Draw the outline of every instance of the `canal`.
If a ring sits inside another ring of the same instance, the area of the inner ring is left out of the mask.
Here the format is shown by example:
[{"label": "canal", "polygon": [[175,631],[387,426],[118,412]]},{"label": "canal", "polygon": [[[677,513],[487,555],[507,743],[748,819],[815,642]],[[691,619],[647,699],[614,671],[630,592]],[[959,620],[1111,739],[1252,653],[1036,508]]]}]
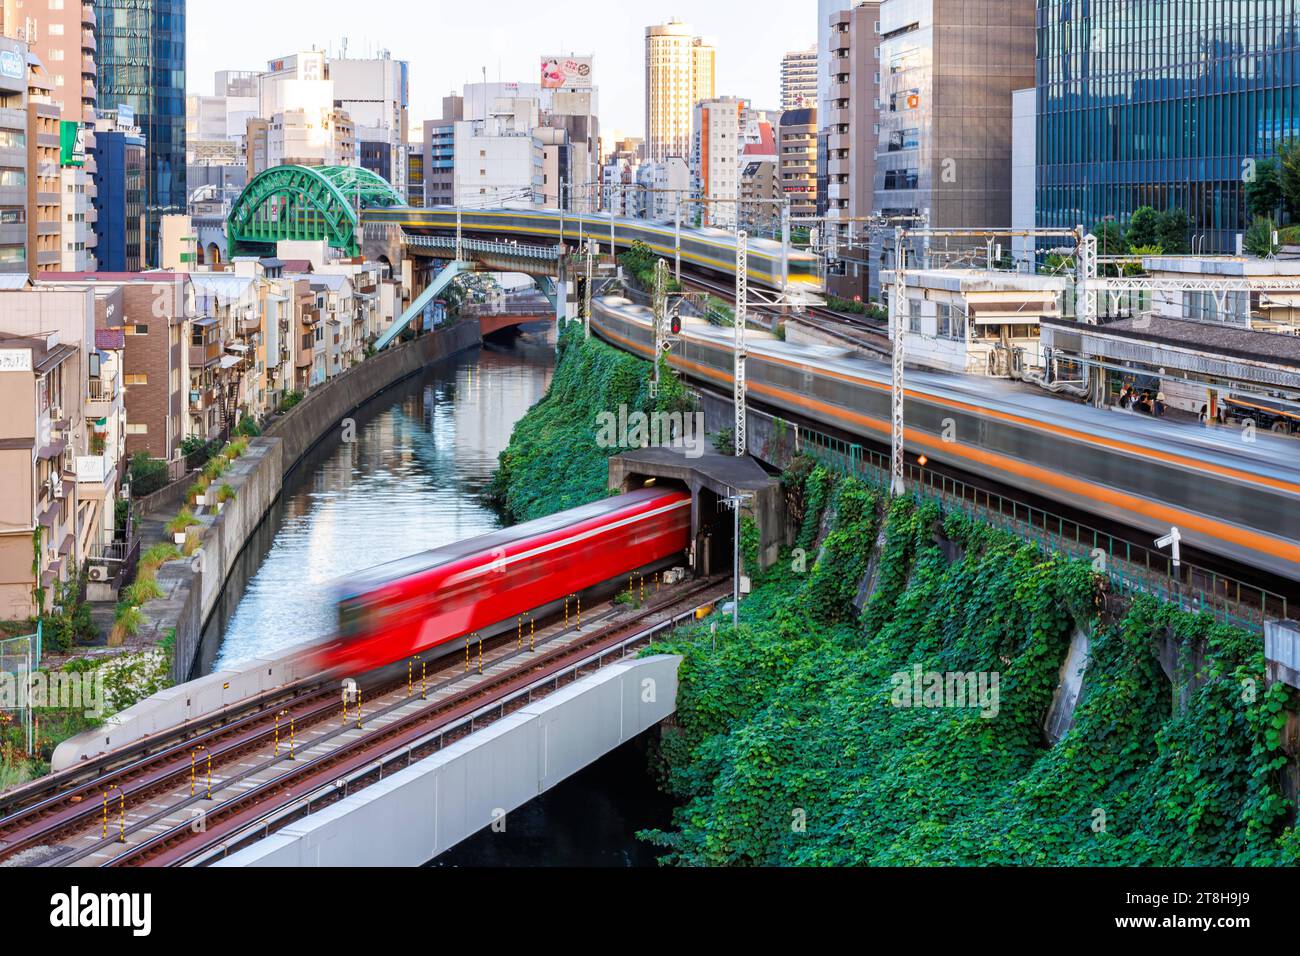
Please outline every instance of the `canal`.
[{"label": "canal", "polygon": [[[348,574],[500,528],[500,517],[481,500],[517,420],[544,395],[554,369],[554,334],[539,330],[456,356],[380,395],[314,448],[286,480],[283,493],[242,554],[204,633],[198,668],[204,674],[259,656],[277,654],[330,634],[335,624],[330,585]],[[504,833],[481,833],[434,861],[433,865],[483,866],[500,865],[654,865],[654,850],[634,838],[636,829],[667,826],[671,809],[646,772],[646,740],[627,745],[510,816]]]}]

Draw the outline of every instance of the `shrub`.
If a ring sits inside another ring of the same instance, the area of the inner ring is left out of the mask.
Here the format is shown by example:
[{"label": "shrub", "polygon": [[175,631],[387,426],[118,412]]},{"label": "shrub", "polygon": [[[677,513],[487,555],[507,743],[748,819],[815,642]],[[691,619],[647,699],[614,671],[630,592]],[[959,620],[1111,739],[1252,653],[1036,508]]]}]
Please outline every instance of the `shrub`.
[{"label": "shrub", "polygon": [[124,603],[133,607],[140,607],[152,601],[163,597],[164,593],[157,582],[154,572],[142,572],[134,583],[123,591],[122,599]]},{"label": "shrub", "polygon": [[281,402],[279,408],[279,413],[286,413],[291,410],[303,401],[305,396],[303,392],[295,391],[286,393]]},{"label": "shrub", "polygon": [[237,435],[248,438],[261,436],[261,429],[255,420],[249,416],[244,416],[234,431]]},{"label": "shrub", "polygon": [[148,496],[160,490],[169,483],[169,470],[166,462],[153,458],[146,452],[139,452],[131,458],[129,469],[129,478],[133,497],[139,498]]},{"label": "shrub", "polygon": [[183,508],[176,517],[166,525],[167,532],[174,535],[183,533],[192,527],[199,525],[200,523],[189,508]]},{"label": "shrub", "polygon": [[170,543],[160,543],[146,550],[141,556],[139,566],[141,574],[152,573],[165,564],[171,561],[177,560],[182,556],[180,550],[174,545]]},{"label": "shrub", "polygon": [[223,484],[218,491],[218,502],[223,503],[227,503],[235,499],[237,495],[233,487],[228,484]]}]

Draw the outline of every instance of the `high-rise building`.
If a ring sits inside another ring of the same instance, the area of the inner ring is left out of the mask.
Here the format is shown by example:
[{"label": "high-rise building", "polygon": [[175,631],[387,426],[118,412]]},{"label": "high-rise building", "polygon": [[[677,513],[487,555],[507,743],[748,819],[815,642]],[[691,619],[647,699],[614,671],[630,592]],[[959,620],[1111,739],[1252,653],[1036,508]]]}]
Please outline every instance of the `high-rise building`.
[{"label": "high-rise building", "polygon": [[825,124],[830,110],[830,87],[835,73],[831,68],[831,59],[833,55],[831,40],[832,29],[831,18],[833,14],[849,9],[855,0],[817,0],[817,54],[818,58],[817,71],[817,105],[820,121]]},{"label": "high-rise building", "polygon": [[861,220],[872,213],[872,195],[877,159],[877,128],[880,117],[879,102],[881,3],[871,0],[851,8],[837,11],[829,16],[829,111],[821,121],[826,129],[826,203],[827,229],[835,232],[839,255],[829,268],[828,287],[833,293],[844,298],[866,297],[869,267],[865,249],[852,240],[863,231]]},{"label": "high-rise building", "polygon": [[794,218],[817,216],[818,194],[817,165],[818,145],[817,110],[809,107],[785,112],[781,118],[778,130],[779,169],[778,174],[783,193],[790,203],[790,213]]},{"label": "high-rise building", "polygon": [[[323,52],[311,51],[288,56],[269,62],[267,71],[259,77],[259,117],[246,123],[248,175],[250,179],[266,169],[281,165],[326,166],[357,165],[358,157],[355,122],[347,111],[338,106],[336,88],[331,76],[331,67]],[[381,144],[381,148],[369,154],[372,164],[391,159],[387,144]]]},{"label": "high-rise building", "polygon": [[1294,0],[1207,2],[1200,0],[1151,0],[1136,15],[1131,4],[1110,0],[1081,4],[1067,0],[1040,0],[1038,7],[1037,89],[1037,220],[1042,227],[1092,226],[1109,215],[1125,222],[1138,207],[1185,210],[1191,221],[1191,234],[1206,251],[1233,252],[1237,235],[1247,227],[1246,162],[1270,156],[1279,142],[1300,135],[1300,7]]},{"label": "high-rise building", "polygon": [[645,54],[647,159],[658,163],[670,156],[686,157],[691,150],[693,114],[696,104],[716,96],[716,51],[711,43],[693,35],[693,30],[686,24],[672,19],[668,24],[647,27]]},{"label": "high-rise building", "polygon": [[97,108],[111,111],[125,105],[131,110],[146,142],[145,210],[146,218],[144,253],[146,264],[156,264],[159,254],[158,232],[161,215],[186,211],[186,115],[185,92],[186,50],[186,0],[94,0],[98,26],[98,67]]},{"label": "high-rise building", "polygon": [[[691,164],[696,192],[701,199],[716,202],[703,208],[702,224],[734,229],[738,221],[738,208],[735,202],[739,197],[742,155],[741,135],[743,114],[746,108],[746,102],[731,96],[703,100],[695,105],[693,125],[693,143]],[[764,157],[755,156],[752,161],[758,161]]]},{"label": "high-rise building", "polygon": [[455,174],[455,127],[464,117],[464,100],[460,95],[452,94],[443,98],[441,119],[434,121],[425,121],[424,126],[424,205],[430,207],[453,205],[454,200]]},{"label": "high-rise building", "polygon": [[405,163],[405,148],[409,134],[409,64],[405,61],[393,59],[386,50],[374,58],[330,58],[328,65],[328,76],[334,87],[334,105],[348,113],[353,123],[360,154],[360,164],[390,182],[399,193],[405,193],[407,182]]},{"label": "high-rise building", "polygon": [[[924,215],[934,227],[1009,227],[1011,223],[1012,113],[1014,91],[1034,84],[1036,0],[937,0],[921,6],[909,0],[885,0],[880,6],[880,128],[876,146],[874,210],[886,216]],[[892,243],[874,251],[872,263],[892,267]],[[871,269],[872,293],[878,290],[878,269]]]},{"label": "high-rise building", "polygon": [[26,178],[27,156],[27,84],[26,69],[27,49],[22,41],[0,36],[0,273],[29,274],[27,236],[27,193]]},{"label": "high-rise building", "polygon": [[145,197],[147,174],[147,152],[144,138],[128,111],[102,111],[96,120],[94,147],[95,171],[92,176],[93,189],[92,204],[97,219],[93,226],[97,236],[96,254],[100,271],[115,273],[137,272],[143,268],[143,246],[146,223]]},{"label": "high-rise building", "polygon": [[61,110],[63,120],[81,123],[92,122],[97,102],[96,28],[97,20],[93,3],[88,0],[65,0],[41,3],[22,0],[2,0],[0,11],[0,34],[25,40],[49,73],[52,83],[51,99]]},{"label": "high-rise building", "polygon": [[63,225],[62,140],[61,110],[52,100],[53,82],[36,57],[28,54],[27,81],[28,85],[26,147],[27,222],[28,272],[33,275],[61,270]]},{"label": "high-rise building", "polygon": [[813,46],[806,50],[787,52],[782,59],[781,72],[782,110],[787,111],[816,106],[818,91],[818,68],[819,56],[817,47]]}]

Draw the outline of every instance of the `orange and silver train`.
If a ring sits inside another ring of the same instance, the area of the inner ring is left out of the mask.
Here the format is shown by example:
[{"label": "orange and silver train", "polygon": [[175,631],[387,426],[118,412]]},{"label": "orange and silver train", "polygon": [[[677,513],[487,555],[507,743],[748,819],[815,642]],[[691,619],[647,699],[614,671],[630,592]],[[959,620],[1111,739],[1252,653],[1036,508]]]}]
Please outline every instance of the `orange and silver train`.
[{"label": "orange and silver train", "polygon": [[[1095,409],[994,380],[940,373],[908,372],[906,404],[907,451],[946,465],[1160,537],[1177,526],[1187,547],[1300,582],[1300,444],[1262,432],[1246,443],[1241,432]],[[888,364],[852,357],[844,351],[768,341],[750,344],[747,377],[750,401],[784,415],[887,446],[891,435],[891,379]],[[727,393],[734,387],[732,331],[688,324],[669,359],[693,383]],[[605,299],[593,305],[593,331],[612,344],[648,358],[654,350],[650,311],[621,299]]]},{"label": "orange and silver train", "polygon": [[[529,209],[464,210],[461,225],[466,236],[505,241],[545,239],[551,244],[558,244],[562,225],[565,241],[574,249],[587,236],[607,247],[611,237],[609,216],[562,214],[557,210]],[[683,227],[681,234],[682,264],[726,276],[735,275],[736,235],[719,229],[694,229]],[[364,210],[363,223],[400,227],[412,233],[454,234],[457,223],[455,208],[394,208]],[[675,225],[615,217],[613,234],[615,242],[622,250],[638,240],[672,262],[678,245]],[[769,287],[780,287],[782,275],[781,243],[751,237],[747,246],[750,281]],[[788,279],[790,285],[814,291],[822,287],[818,258],[805,250],[793,249],[789,252]]]}]

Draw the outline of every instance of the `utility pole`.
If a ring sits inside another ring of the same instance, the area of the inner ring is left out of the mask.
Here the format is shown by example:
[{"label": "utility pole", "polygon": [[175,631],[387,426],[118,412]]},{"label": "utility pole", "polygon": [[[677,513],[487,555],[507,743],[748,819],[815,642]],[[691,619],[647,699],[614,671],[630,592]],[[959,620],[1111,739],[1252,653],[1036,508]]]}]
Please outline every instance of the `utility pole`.
[{"label": "utility pole", "polygon": [[787,292],[789,283],[789,266],[791,247],[791,215],[790,202],[787,196],[781,210],[782,254],[781,293]]},{"label": "utility pole", "polygon": [[665,260],[657,257],[654,276],[653,315],[654,348],[651,397],[657,399],[661,385],[660,376],[660,360],[664,353],[665,336],[664,331],[667,301],[667,276],[668,268]]},{"label": "utility pole", "polygon": [[892,474],[891,491],[894,496],[902,496],[905,492],[905,318],[906,295],[905,252],[905,229],[901,226],[895,226],[894,290],[890,297],[891,312],[892,348]]},{"label": "utility pole", "polygon": [[743,230],[737,233],[736,274],[735,343],[734,393],[735,413],[735,457],[744,457],[747,453],[747,419],[746,402],[747,398],[745,329],[747,318],[748,286],[748,234]]},{"label": "utility pole", "polygon": [[675,279],[680,285],[682,276],[681,255],[681,234],[682,224],[681,215],[682,209],[680,189],[676,195],[675,226]]},{"label": "utility pole", "polygon": [[589,339],[591,334],[592,290],[592,285],[594,281],[594,266],[595,244],[592,240],[588,240],[586,248],[586,278],[583,307],[584,337]]}]

